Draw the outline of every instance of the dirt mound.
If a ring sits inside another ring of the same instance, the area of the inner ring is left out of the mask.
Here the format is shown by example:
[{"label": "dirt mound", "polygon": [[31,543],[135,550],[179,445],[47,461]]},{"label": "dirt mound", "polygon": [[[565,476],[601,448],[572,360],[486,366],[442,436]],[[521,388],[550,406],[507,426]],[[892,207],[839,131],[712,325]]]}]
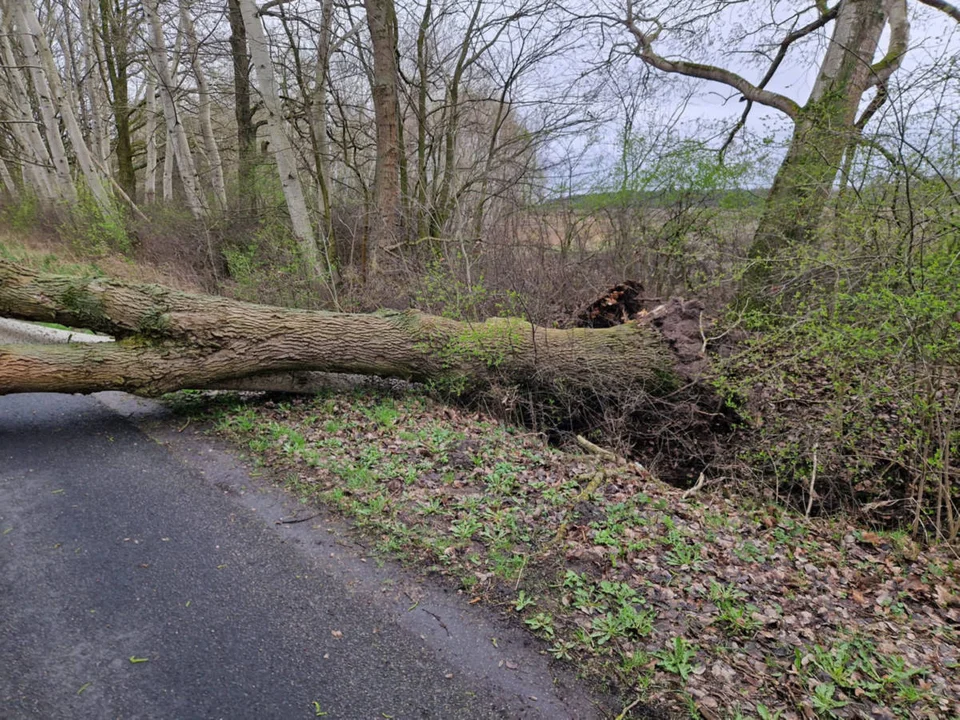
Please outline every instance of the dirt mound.
[{"label": "dirt mound", "polygon": [[636,281],[626,281],[615,286],[584,308],[577,314],[575,323],[577,327],[592,328],[607,328],[626,323],[642,312],[644,299],[640,296],[644,288]]},{"label": "dirt mound", "polygon": [[702,372],[707,364],[704,329],[704,304],[698,300],[685,301],[681,298],[674,298],[638,318],[641,322],[648,322],[658,329],[675,354],[678,363],[677,370],[684,377],[691,380],[697,378]]}]

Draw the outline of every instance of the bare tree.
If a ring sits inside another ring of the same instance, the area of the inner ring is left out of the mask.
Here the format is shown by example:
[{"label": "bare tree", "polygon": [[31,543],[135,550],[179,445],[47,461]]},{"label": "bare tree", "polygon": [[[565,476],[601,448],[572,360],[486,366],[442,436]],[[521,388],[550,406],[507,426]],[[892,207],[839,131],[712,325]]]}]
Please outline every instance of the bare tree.
[{"label": "bare tree", "polygon": [[368,27],[371,39],[373,59],[372,92],[376,121],[377,146],[375,180],[376,215],[366,248],[364,267],[371,274],[377,274],[379,249],[396,239],[400,229],[401,215],[400,157],[401,151],[399,133],[400,125],[398,88],[397,45],[397,19],[393,0],[365,0]]},{"label": "bare tree", "polygon": [[270,135],[270,149],[275,159],[294,234],[303,257],[310,271],[320,278],[328,271],[320,263],[317,239],[310,217],[298,171],[296,156],[286,129],[266,33],[257,8],[253,0],[239,0],[241,12],[262,101],[267,114],[266,120]]},{"label": "bare tree", "polygon": [[147,47],[152,66],[158,80],[159,93],[167,128],[167,156],[176,161],[188,208],[195,218],[202,219],[206,214],[206,209],[200,189],[200,182],[184,125],[174,94],[175,87],[167,57],[166,46],[161,20],[159,14],[160,0],[147,0],[143,6],[149,28]]},{"label": "bare tree", "polygon": [[[720,3],[705,12],[694,5],[658,3],[644,4],[629,0],[616,13],[602,8],[598,16],[625,29],[632,40],[631,52],[648,66],[663,73],[680,75],[724,85],[740,95],[747,106],[734,132],[741,128],[754,105],[770,107],[793,121],[791,145],[776,175],[750,254],[756,261],[747,279],[751,294],[768,280],[767,259],[792,243],[808,243],[819,223],[847,148],[887,96],[887,82],[900,66],[908,50],[909,30],[907,0],[844,0],[831,5],[825,1],[789,10],[772,9],[772,21],[761,28],[743,29],[743,36],[752,38],[754,56],[766,62],[761,79],[752,82],[745,74],[712,62],[686,59],[696,44],[684,45],[684,40],[714,32],[734,4]],[[813,89],[803,103],[769,87],[792,49],[818,38],[827,40]],[[885,49],[877,56],[885,30],[889,32]],[[872,91],[873,96],[864,108],[863,99]]]},{"label": "bare tree", "polygon": [[225,210],[227,206],[226,188],[220,154],[213,128],[211,112],[212,100],[200,54],[200,47],[193,22],[186,4],[182,2],[180,8],[180,17],[191,68],[197,85],[199,122],[208,164],[214,197],[220,209]]}]

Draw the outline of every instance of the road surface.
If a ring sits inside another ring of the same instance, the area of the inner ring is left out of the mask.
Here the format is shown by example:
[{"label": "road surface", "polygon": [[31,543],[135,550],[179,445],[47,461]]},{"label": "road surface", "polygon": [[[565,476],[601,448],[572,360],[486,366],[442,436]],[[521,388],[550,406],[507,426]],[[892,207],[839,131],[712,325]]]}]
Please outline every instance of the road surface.
[{"label": "road surface", "polygon": [[205,436],[156,415],[156,406],[117,393],[94,396],[39,394],[0,396],[0,719],[164,718],[290,719],[477,718],[597,718],[592,699],[553,667],[526,634],[467,604],[467,599],[370,559],[336,518],[320,515],[302,523],[277,523],[315,514],[253,476],[238,461]]}]

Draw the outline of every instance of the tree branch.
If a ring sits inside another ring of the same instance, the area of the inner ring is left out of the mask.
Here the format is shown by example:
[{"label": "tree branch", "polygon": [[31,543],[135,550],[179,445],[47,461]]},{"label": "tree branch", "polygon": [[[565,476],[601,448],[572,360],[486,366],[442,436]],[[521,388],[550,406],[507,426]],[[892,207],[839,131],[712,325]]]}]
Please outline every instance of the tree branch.
[{"label": "tree branch", "polygon": [[945,13],[960,24],[960,7],[952,5],[944,0],[920,0],[921,3]]},{"label": "tree branch", "polygon": [[909,21],[906,0],[892,0],[885,3],[890,31],[890,38],[887,52],[883,58],[873,65],[871,69],[876,78],[873,84],[882,86],[900,66],[908,48],[909,36]]},{"label": "tree branch", "polygon": [[[798,117],[801,108],[795,101],[783,95],[766,90],[753,84],[738,74],[720,67],[681,60],[670,60],[654,52],[652,45],[663,28],[654,18],[634,18],[631,5],[628,9],[628,15],[622,22],[638,42],[634,52],[644,63],[662,71],[720,83],[735,89],[749,101],[754,102],[779,110],[794,120]],[[650,33],[646,33],[637,26],[636,21],[656,23],[657,29]]]},{"label": "tree branch", "polygon": [[[782,63],[790,46],[795,42],[814,32],[836,18],[839,8],[839,3],[828,9],[824,3],[822,7],[818,5],[821,11],[820,17],[803,27],[788,34],[779,45],[777,53],[767,71],[757,87],[762,90],[770,81]],[[721,159],[738,133],[744,126],[755,101],[745,98],[747,104],[741,117],[729,134],[719,152]]]}]

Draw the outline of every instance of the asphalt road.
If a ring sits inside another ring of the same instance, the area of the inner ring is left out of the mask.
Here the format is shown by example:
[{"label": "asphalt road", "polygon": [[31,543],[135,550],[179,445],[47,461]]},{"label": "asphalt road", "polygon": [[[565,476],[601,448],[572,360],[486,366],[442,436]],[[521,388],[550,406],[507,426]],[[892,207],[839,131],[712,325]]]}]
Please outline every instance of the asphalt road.
[{"label": "asphalt road", "polygon": [[[598,715],[590,697],[556,672],[524,634],[469,606],[464,598],[412,578],[400,570],[370,561],[333,517],[281,525],[276,521],[308,511],[254,479],[237,461],[200,434],[185,432],[121,395],[97,397],[47,394],[0,396],[0,719],[129,718],[370,718],[589,718]],[[148,417],[134,422],[139,407]]]}]

